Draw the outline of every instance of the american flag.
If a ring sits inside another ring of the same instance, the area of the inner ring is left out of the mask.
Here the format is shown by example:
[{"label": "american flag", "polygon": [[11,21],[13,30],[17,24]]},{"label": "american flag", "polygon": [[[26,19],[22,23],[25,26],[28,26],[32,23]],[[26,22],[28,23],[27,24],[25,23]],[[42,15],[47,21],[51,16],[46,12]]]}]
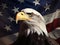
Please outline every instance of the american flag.
[{"label": "american flag", "polygon": [[59,43],[60,43],[60,0],[0,0],[0,45],[7,45],[11,44],[17,39],[19,30],[19,24],[16,24],[15,19],[16,14],[20,11],[25,8],[32,8],[36,10],[41,13],[45,20],[46,20],[46,24],[47,30],[49,33],[50,37],[54,39]]}]

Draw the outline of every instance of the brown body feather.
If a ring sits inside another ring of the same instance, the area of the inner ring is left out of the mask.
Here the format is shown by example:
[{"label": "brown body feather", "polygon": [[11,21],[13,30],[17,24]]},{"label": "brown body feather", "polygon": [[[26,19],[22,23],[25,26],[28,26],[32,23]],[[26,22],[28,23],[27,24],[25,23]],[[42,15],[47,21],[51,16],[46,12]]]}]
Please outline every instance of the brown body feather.
[{"label": "brown body feather", "polygon": [[50,38],[51,37],[47,37],[44,35],[45,36],[41,35],[36,34],[38,33],[33,33],[33,35],[30,31],[30,33],[27,37],[27,31],[28,25],[25,23],[20,23],[20,26],[19,35],[17,39],[12,45],[59,45],[55,40]]}]

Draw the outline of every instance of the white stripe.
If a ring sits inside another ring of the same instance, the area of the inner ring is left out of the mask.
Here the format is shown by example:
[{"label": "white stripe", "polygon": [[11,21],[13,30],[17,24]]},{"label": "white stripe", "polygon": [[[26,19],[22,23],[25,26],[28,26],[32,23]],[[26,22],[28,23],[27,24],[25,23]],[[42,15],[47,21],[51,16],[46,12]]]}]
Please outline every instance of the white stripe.
[{"label": "white stripe", "polygon": [[57,39],[51,31],[49,34],[49,35],[51,38],[56,39]]},{"label": "white stripe", "polygon": [[[0,38],[1,41],[6,45],[12,44],[17,38],[18,34],[19,33],[13,33],[15,34],[10,35]],[[14,39],[13,40],[13,38],[14,38]]]},{"label": "white stripe", "polygon": [[60,27],[56,28],[56,29],[60,30]]},{"label": "white stripe", "polygon": [[54,19],[59,18],[60,18],[60,10],[56,10],[56,12],[43,16],[46,22],[46,24],[53,22]]},{"label": "white stripe", "polygon": [[0,38],[2,42],[6,45],[12,44],[13,41],[11,40],[7,37],[2,37],[4,38]]},{"label": "white stripe", "polygon": [[18,32],[13,34],[14,35],[17,37],[18,37]]},{"label": "white stripe", "polygon": [[57,28],[51,32],[49,32],[49,36],[54,39],[56,39],[60,38],[60,28]]}]

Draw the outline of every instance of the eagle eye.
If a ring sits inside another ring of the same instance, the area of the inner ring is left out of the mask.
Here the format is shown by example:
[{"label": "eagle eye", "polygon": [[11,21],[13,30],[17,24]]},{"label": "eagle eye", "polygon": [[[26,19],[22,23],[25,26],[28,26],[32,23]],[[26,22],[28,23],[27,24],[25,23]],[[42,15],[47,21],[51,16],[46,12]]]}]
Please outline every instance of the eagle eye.
[{"label": "eagle eye", "polygon": [[32,14],[30,13],[26,13],[30,15]]},{"label": "eagle eye", "polygon": [[30,16],[28,17],[32,17],[33,16],[32,13],[26,13]]}]

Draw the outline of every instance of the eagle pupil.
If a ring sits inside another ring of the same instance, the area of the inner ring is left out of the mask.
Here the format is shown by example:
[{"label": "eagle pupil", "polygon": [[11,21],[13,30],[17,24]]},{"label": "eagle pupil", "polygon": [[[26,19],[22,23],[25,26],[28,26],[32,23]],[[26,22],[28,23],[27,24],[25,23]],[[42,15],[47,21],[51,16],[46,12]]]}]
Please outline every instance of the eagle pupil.
[{"label": "eagle pupil", "polygon": [[30,15],[32,14],[30,13],[26,13]]},{"label": "eagle pupil", "polygon": [[32,13],[26,13],[31,17],[32,17]]}]

